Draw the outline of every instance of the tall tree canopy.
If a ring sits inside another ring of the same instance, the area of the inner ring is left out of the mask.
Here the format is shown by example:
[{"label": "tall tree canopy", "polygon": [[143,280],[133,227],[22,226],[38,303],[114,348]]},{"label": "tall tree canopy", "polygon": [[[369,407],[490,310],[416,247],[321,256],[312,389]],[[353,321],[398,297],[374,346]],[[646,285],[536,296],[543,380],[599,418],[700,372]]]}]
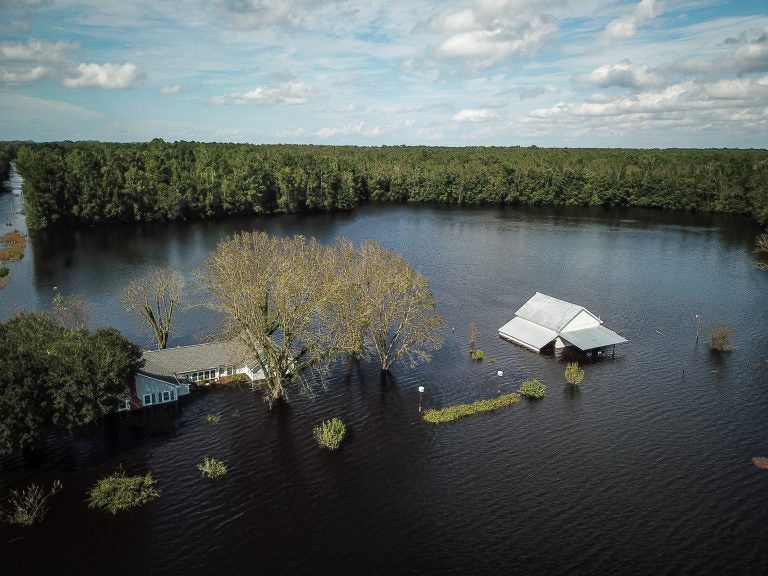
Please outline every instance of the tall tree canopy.
[{"label": "tall tree canopy", "polygon": [[90,142],[35,144],[26,143],[8,148],[16,157],[17,169],[24,178],[27,223],[32,228],[119,222],[175,220],[216,216],[352,209],[361,201],[436,202],[451,204],[633,206],[743,214],[768,225],[768,150],[705,150],[583,149],[503,147],[374,147],[224,144],[187,142],[166,143],[158,138],[149,143],[123,144]]},{"label": "tall tree canopy", "polygon": [[48,315],[41,313],[24,313],[16,316],[0,325],[0,453],[35,446],[44,432],[55,427],[69,428],[96,422],[112,411],[124,397],[133,374],[142,366],[142,351],[111,328],[89,331],[63,327]]}]

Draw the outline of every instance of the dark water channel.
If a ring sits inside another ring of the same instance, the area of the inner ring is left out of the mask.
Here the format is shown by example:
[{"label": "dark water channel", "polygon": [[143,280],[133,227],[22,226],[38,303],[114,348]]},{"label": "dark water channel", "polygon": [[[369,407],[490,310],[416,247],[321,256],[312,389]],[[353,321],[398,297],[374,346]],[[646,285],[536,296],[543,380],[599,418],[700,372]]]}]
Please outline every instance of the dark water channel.
[{"label": "dark water channel", "polygon": [[[0,458],[0,494],[33,481],[64,481],[45,522],[31,528],[0,526],[1,574],[711,574],[764,574],[768,563],[768,472],[751,465],[752,456],[768,455],[768,273],[755,269],[754,226],[740,219],[640,211],[461,209],[390,205],[363,207],[349,214],[236,219],[206,222],[84,228],[34,235],[24,261],[13,266],[7,287],[0,294],[0,318],[18,309],[49,307],[55,289],[87,299],[93,325],[114,325],[145,346],[149,341],[120,309],[119,295],[128,280],[157,264],[191,271],[222,237],[240,230],[263,229],[276,234],[306,234],[327,242],[342,234],[357,241],[370,237],[402,253],[428,277],[448,326],[444,346],[431,363],[410,371],[398,366],[387,380],[369,366],[340,366],[327,384],[291,396],[290,405],[271,412],[250,388],[198,391],[178,408],[132,415],[97,430],[51,438],[31,461],[17,455]],[[536,290],[584,305],[630,341],[612,358],[586,364],[586,378],[578,390],[567,389],[562,380],[566,358],[537,355],[500,340],[495,332]],[[152,471],[162,492],[161,498],[141,509],[115,516],[87,509],[84,497],[91,484],[120,465],[129,472]],[[545,399],[435,427],[420,421],[418,386],[425,386],[425,407],[475,400],[515,389],[530,376],[550,386]],[[734,323],[736,352],[717,357],[695,341],[695,314],[703,314],[706,328],[723,319]],[[193,343],[216,330],[216,318],[201,309],[183,310],[172,345]],[[320,450],[312,437],[313,425],[334,415],[344,418],[352,435],[336,454]],[[201,478],[195,466],[207,455],[226,461],[231,472],[215,483]],[[470,322],[477,323],[479,344],[496,362],[472,363],[466,339]],[[1,194],[2,226],[24,224]],[[210,412],[222,415],[218,426],[202,422]]]}]

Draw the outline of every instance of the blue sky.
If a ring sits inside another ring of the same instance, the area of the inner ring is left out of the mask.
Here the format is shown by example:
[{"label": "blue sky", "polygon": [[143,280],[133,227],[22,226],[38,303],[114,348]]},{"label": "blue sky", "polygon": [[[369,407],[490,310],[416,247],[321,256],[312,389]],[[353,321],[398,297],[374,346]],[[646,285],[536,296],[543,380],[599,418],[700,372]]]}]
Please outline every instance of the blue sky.
[{"label": "blue sky", "polygon": [[152,139],[242,142],[377,145],[526,145],[584,147],[768,147],[768,0],[445,0],[278,0],[0,0],[0,139],[142,141]]}]

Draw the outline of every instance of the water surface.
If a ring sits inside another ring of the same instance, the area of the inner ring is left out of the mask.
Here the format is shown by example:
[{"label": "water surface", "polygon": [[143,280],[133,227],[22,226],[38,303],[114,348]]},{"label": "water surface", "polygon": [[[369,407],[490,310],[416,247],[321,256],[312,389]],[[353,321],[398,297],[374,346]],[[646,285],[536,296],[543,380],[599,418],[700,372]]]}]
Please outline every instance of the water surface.
[{"label": "water surface", "polygon": [[[169,265],[190,273],[222,238],[243,229],[313,236],[326,243],[342,235],[357,241],[370,237],[400,252],[428,278],[446,321],[445,344],[430,364],[411,370],[398,365],[386,379],[369,365],[340,365],[327,383],[291,395],[289,404],[271,412],[250,388],[199,391],[176,408],[131,415],[96,430],[50,438],[31,461],[17,455],[0,458],[0,491],[60,477],[65,491],[53,498],[48,519],[31,529],[0,526],[3,572],[10,574],[445,574],[763,574],[768,558],[768,473],[750,464],[751,456],[768,454],[768,273],[756,269],[752,245],[757,231],[749,222],[732,218],[633,210],[612,211],[371,205],[346,214],[298,215],[167,224],[107,226],[35,234],[24,261],[13,267],[9,284],[0,294],[0,316],[6,319],[15,309],[48,308],[55,290],[81,295],[90,305],[92,325],[117,325],[129,338],[148,346],[150,340],[119,307],[120,292],[129,280],[156,265]],[[539,356],[497,338],[496,331],[536,290],[584,305],[630,342],[617,348],[617,357],[585,364],[586,378],[577,390],[564,386],[563,370],[569,357]],[[163,496],[144,508],[113,517],[87,508],[83,500],[91,484],[120,465],[129,472],[153,471]],[[424,407],[469,401],[511,391],[532,376],[550,386],[546,399],[436,427],[420,421],[418,386],[425,386]],[[703,315],[706,328],[723,319],[735,324],[735,353],[717,356],[695,340],[695,315]],[[216,317],[195,307],[182,312],[170,345],[192,344],[216,330]],[[343,418],[352,433],[337,454],[320,450],[312,437],[313,425],[334,415]],[[195,466],[207,455],[226,461],[231,472],[215,483],[201,478]],[[467,337],[470,322],[477,324],[479,345],[496,363],[469,361]],[[208,413],[222,414],[219,426],[202,423]],[[4,223],[9,220],[8,194],[0,196]]]}]

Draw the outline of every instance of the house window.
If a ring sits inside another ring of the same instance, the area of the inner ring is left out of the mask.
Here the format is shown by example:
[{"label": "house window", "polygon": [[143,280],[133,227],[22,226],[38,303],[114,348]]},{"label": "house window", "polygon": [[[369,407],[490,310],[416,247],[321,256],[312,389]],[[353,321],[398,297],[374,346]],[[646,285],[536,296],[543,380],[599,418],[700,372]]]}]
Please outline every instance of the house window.
[{"label": "house window", "polygon": [[152,400],[152,404],[156,403],[156,394],[154,393],[151,394]]},{"label": "house window", "polygon": [[146,405],[150,405],[154,402],[152,402],[152,398],[150,394],[145,394],[143,398],[143,404]]},{"label": "house window", "polygon": [[171,390],[170,394],[170,398],[172,401],[176,400],[176,394],[174,390]]},{"label": "house window", "polygon": [[170,401],[170,392],[168,391],[163,391],[162,395],[163,399],[163,402],[167,402]]},{"label": "house window", "polygon": [[233,374],[233,368],[232,366],[228,366],[226,369],[226,375],[228,376],[232,376]]}]

